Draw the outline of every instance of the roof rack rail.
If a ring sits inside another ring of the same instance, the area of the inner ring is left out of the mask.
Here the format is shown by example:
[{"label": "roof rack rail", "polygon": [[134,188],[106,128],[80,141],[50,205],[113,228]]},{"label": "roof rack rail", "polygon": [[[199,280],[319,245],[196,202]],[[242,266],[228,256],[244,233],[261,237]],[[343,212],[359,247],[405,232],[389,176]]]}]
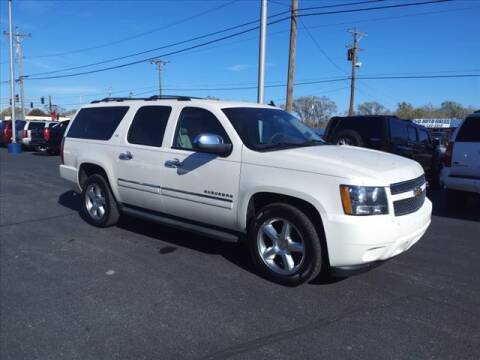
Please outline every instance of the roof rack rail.
[{"label": "roof rack rail", "polygon": [[178,95],[155,95],[145,99],[148,100],[159,100],[166,99],[184,101],[188,101],[192,99],[203,99],[199,97],[184,96]]},{"label": "roof rack rail", "polygon": [[146,98],[140,98],[122,97],[109,97],[98,100],[91,101],[91,105],[92,104],[103,102],[117,102],[135,100],[146,100]]},{"label": "roof rack rail", "polygon": [[91,101],[91,104],[94,104],[104,102],[117,102],[137,100],[144,101],[149,101],[165,99],[175,100],[182,101],[188,101],[194,99],[203,99],[199,97],[184,96],[170,95],[155,95],[147,98],[143,98],[121,97],[108,97],[98,100]]}]

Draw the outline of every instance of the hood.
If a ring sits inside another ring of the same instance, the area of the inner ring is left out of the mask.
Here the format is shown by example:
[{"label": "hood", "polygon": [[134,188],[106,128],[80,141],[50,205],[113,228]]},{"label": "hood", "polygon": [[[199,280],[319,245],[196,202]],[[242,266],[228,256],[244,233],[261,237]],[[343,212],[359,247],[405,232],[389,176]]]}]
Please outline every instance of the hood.
[{"label": "hood", "polygon": [[384,152],[352,146],[326,145],[314,146],[264,152],[244,151],[244,162],[260,165],[321,174],[328,176],[333,176],[351,180],[358,185],[387,186],[391,184],[419,177],[424,173],[423,168],[415,161],[402,157]]}]

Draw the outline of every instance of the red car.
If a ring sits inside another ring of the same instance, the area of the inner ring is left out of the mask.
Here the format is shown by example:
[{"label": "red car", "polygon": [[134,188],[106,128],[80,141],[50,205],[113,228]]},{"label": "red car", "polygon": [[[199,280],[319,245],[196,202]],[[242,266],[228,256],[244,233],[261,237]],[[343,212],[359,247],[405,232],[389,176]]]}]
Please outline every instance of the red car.
[{"label": "red car", "polygon": [[[11,143],[12,139],[12,121],[10,120],[6,120],[1,122],[0,127],[0,145],[5,146],[6,146]],[[25,124],[25,121],[21,120],[16,120],[15,124],[16,126],[16,130],[20,129],[24,129],[23,128]],[[18,141],[18,137],[17,135],[17,139]]]}]

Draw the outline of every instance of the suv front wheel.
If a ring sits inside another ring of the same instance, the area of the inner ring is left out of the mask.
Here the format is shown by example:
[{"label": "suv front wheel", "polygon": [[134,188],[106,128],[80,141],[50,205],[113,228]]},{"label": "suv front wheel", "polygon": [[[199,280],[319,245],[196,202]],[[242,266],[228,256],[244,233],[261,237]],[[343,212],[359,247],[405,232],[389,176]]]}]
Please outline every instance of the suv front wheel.
[{"label": "suv front wheel", "polygon": [[120,215],[116,201],[107,182],[102,175],[95,174],[88,177],[88,178],[83,186],[81,216],[89,223],[98,227],[106,227],[111,226],[117,223]]},{"label": "suv front wheel", "polygon": [[309,218],[301,211],[295,207],[288,204],[276,203],[264,207],[250,224],[248,238],[249,247],[255,265],[264,276],[275,282],[291,286],[299,285],[316,277],[320,272],[322,265],[322,258],[320,241],[315,227]]}]

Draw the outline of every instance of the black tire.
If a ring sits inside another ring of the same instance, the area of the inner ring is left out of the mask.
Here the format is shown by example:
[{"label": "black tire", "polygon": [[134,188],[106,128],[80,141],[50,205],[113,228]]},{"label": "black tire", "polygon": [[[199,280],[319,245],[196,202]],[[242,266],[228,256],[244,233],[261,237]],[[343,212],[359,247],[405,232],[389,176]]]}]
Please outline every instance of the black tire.
[{"label": "black tire", "polygon": [[[248,231],[248,245],[254,265],[263,276],[270,280],[283,285],[292,286],[296,286],[308,281],[316,277],[322,269],[322,251],[321,242],[315,227],[309,217],[297,208],[291,205],[283,203],[273,203],[260,210],[256,216],[250,223]],[[262,225],[272,219],[278,219],[278,218],[286,220],[292,224],[301,237],[304,247],[303,260],[299,262],[299,266],[295,273],[286,275],[277,273],[268,266],[262,258],[260,249],[257,239]]]},{"label": "black tire", "polygon": [[333,144],[344,144],[353,146],[357,146],[361,147],[365,145],[362,138],[358,132],[351,130],[343,130],[338,133],[335,137],[333,142],[335,143]]},{"label": "black tire", "polygon": [[[112,193],[109,185],[106,179],[102,176],[98,174],[94,174],[89,177],[88,178],[83,186],[82,193],[82,206],[80,211],[82,218],[86,220],[90,224],[97,227],[106,227],[114,225],[118,222],[120,215],[117,203]],[[98,219],[92,216],[87,207],[87,193],[91,188],[96,186],[101,189],[101,193],[103,194],[104,204],[104,213]]]},{"label": "black tire", "polygon": [[466,206],[466,202],[468,202],[468,200],[470,193],[462,191],[450,189],[446,189],[446,194],[447,204],[449,209],[458,209]]}]

